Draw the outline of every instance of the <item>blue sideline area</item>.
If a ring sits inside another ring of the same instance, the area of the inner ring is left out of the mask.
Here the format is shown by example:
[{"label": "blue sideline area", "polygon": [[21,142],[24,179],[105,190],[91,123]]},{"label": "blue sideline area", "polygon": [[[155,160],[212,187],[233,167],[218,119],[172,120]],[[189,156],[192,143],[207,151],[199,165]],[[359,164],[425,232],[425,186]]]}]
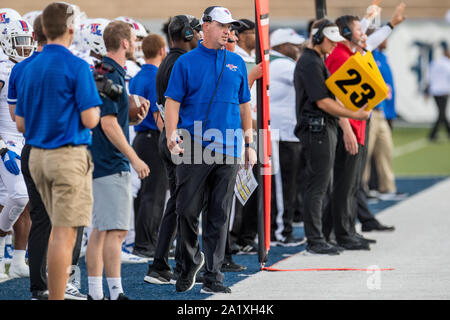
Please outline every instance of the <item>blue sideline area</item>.
[{"label": "blue sideline area", "polygon": [[[156,285],[144,283],[143,279],[147,271],[147,264],[124,264],[122,267],[122,274],[124,291],[131,299],[142,300],[201,300],[206,298],[210,295],[200,293],[201,284],[195,285],[193,289],[186,293],[176,293],[174,285]],[[0,300],[28,300],[32,297],[29,291],[29,278],[15,279],[0,284]],[[260,266],[257,255],[234,255],[233,259],[236,263],[248,266],[246,271],[239,273],[225,273],[224,285],[230,286],[259,271]],[[407,193],[411,196],[430,187],[448,177],[430,177],[428,178],[401,178],[397,179],[397,185],[398,191]],[[297,247],[272,247],[269,252],[269,258],[266,266],[270,266],[279,261],[291,255],[304,250],[305,246]],[[376,214],[398,202],[392,201],[383,201],[378,203],[369,205],[372,212]],[[87,281],[87,273],[84,258],[80,262],[82,282],[82,292],[86,293],[88,288]],[[294,232],[296,237],[304,236],[303,227],[295,227]],[[108,290],[106,284],[106,280],[104,280],[104,292],[108,296]],[[174,261],[170,260],[173,265]]]}]

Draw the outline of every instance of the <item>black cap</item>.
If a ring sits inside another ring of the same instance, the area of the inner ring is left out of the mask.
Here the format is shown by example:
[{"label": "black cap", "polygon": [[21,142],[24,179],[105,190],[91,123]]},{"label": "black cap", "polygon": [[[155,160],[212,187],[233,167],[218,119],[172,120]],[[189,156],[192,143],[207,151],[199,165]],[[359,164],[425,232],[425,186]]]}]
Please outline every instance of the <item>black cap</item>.
[{"label": "black cap", "polygon": [[251,30],[255,29],[256,26],[254,22],[250,20],[246,19],[240,19],[239,22],[240,22],[240,26],[238,27],[236,27],[236,31],[240,33],[245,32],[243,31]]}]

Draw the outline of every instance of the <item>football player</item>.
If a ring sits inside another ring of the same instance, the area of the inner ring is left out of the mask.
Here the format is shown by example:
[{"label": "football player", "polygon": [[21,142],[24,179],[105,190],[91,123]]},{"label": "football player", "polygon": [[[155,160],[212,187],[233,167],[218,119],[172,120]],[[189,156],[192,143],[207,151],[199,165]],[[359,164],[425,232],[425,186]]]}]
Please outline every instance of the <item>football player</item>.
[{"label": "football player", "polygon": [[[29,213],[25,209],[28,203],[28,195],[25,183],[21,172],[20,163],[20,156],[24,142],[23,134],[19,133],[12,118],[7,100],[7,96],[10,73],[15,64],[31,56],[35,49],[32,35],[33,31],[31,25],[23,20],[10,20],[9,22],[1,26],[0,43],[2,49],[8,60],[0,61],[0,135],[3,141],[3,146],[1,150],[0,179],[7,191],[7,198],[4,204],[4,208],[0,214],[0,253],[4,253],[5,237],[12,229],[17,220],[23,215],[27,220],[22,228],[16,229],[15,240],[15,249],[9,272],[9,278],[29,277],[29,269],[25,261],[25,257],[27,241],[30,223],[29,218]],[[4,266],[0,266],[0,272],[3,271]],[[0,260],[0,264],[5,263]]]}]

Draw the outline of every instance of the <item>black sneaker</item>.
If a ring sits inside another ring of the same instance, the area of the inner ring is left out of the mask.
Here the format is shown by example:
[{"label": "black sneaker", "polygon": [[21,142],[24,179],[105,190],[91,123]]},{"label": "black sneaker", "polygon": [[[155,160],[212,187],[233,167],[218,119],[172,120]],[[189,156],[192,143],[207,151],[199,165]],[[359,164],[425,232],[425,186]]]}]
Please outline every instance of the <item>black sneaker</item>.
[{"label": "black sneaker", "polygon": [[366,238],[362,235],[358,233],[357,232],[354,236],[359,240],[363,242],[365,242],[371,244],[375,244],[377,241],[373,239]]},{"label": "black sneaker", "polygon": [[[170,283],[172,284],[176,284],[176,282],[178,279],[181,273],[181,271],[175,268],[174,272],[173,270],[173,275],[171,279],[170,278]],[[196,278],[196,283],[203,283],[203,276],[201,273],[201,271],[204,271],[204,267],[197,273]]]},{"label": "black sneaker", "polygon": [[49,292],[48,290],[43,291],[39,290],[37,290],[32,292],[32,296],[31,300],[48,300]]},{"label": "black sneaker", "polygon": [[253,255],[258,253],[258,249],[253,245],[245,245],[244,247],[243,245],[237,253],[237,255]]},{"label": "black sneaker", "polygon": [[378,231],[394,231],[396,227],[392,226],[387,226],[382,224],[377,220],[370,221],[363,224],[361,229],[363,232]]},{"label": "black sneaker", "polygon": [[230,288],[223,285],[223,284],[219,282],[216,282],[212,283],[205,283],[202,288],[200,292],[201,293],[205,293],[209,294],[214,293],[231,293],[231,289]]},{"label": "black sneaker", "polygon": [[192,270],[186,275],[182,272],[178,278],[176,282],[176,291],[179,292],[184,292],[188,291],[192,289],[195,283],[197,273],[199,272],[205,262],[204,255],[201,251],[200,253],[200,257],[201,259],[199,264]]},{"label": "black sneaker", "polygon": [[345,249],[337,244],[334,240],[332,240],[328,242],[328,244],[334,247],[338,250],[339,253],[341,253],[345,251]]},{"label": "black sneaker", "polygon": [[158,270],[151,265],[149,265],[148,271],[146,276],[144,277],[144,281],[148,283],[161,285],[162,284],[168,284],[172,283],[170,281],[173,277],[173,273],[169,270]]},{"label": "black sneaker", "polygon": [[149,259],[153,259],[155,254],[155,252],[153,251],[148,251],[137,249],[133,249],[132,254],[139,257]]},{"label": "black sneaker", "polygon": [[320,242],[321,243],[309,243],[307,246],[306,251],[313,254],[320,254],[335,255],[339,255],[340,253],[338,249],[336,247],[329,244]]},{"label": "black sneaker", "polygon": [[222,264],[221,268],[221,272],[239,272],[243,271],[247,269],[247,267],[242,265],[237,264],[233,261],[226,261]]},{"label": "black sneaker", "polygon": [[287,247],[291,247],[303,245],[306,241],[306,239],[304,238],[294,238],[292,234],[290,234],[282,240],[279,240],[275,241],[275,245],[280,246]]},{"label": "black sneaker", "polygon": [[125,293],[120,293],[118,296],[117,300],[130,300],[130,298],[128,298],[128,297],[123,294]]},{"label": "black sneaker", "polygon": [[359,240],[355,237],[351,238],[350,238],[343,240],[337,240],[338,245],[346,250],[370,250],[369,244],[366,242],[361,241]]}]

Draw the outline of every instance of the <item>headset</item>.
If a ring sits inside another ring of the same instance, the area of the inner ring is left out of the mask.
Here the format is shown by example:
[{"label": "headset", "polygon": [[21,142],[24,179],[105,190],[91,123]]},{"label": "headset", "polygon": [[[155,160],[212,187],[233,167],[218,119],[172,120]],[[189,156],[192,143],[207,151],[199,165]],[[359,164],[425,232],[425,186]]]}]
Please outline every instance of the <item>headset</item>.
[{"label": "headset", "polygon": [[202,21],[205,22],[211,22],[213,21],[211,16],[209,14],[214,10],[212,9],[216,8],[220,6],[212,6],[205,9],[205,10],[202,17]]},{"label": "headset", "polygon": [[179,17],[182,21],[184,25],[181,31],[181,34],[184,40],[184,41],[188,42],[192,40],[194,36],[194,30],[191,25],[188,19],[185,15],[180,15]]},{"label": "headset", "polygon": [[312,40],[312,44],[314,45],[318,45],[322,43],[324,39],[324,36],[323,31],[326,27],[334,25],[334,23],[333,22],[329,20],[325,20],[319,27],[316,33],[313,35]]},{"label": "headset", "polygon": [[350,41],[352,41],[352,30],[349,24],[349,19],[353,16],[351,16],[346,15],[339,18],[340,22],[339,21],[338,25],[342,24],[342,36],[346,39]]}]

